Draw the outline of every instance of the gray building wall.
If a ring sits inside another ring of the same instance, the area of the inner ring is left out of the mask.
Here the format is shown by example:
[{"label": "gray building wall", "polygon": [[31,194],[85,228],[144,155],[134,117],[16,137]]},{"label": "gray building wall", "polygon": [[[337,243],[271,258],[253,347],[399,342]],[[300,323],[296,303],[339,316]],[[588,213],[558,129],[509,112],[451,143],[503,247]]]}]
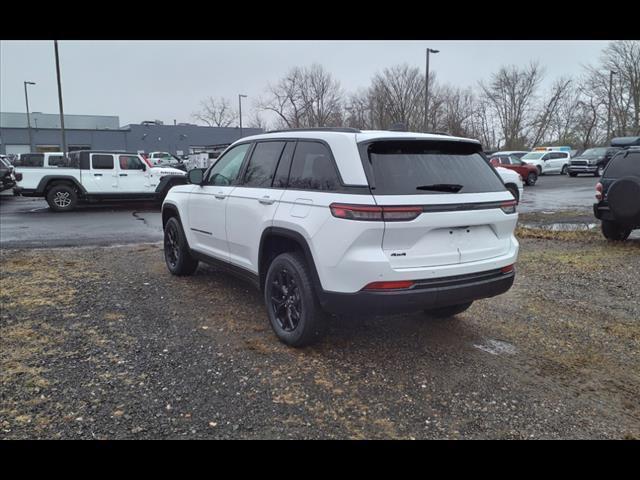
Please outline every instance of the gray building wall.
[{"label": "gray building wall", "polygon": [[[90,115],[74,115],[64,114],[65,129],[109,129],[118,130],[120,127],[119,116]],[[31,127],[44,129],[55,128],[61,128],[59,114],[49,114],[38,112],[30,112]],[[14,112],[0,112],[0,128],[27,128],[28,125],[26,113]]]},{"label": "gray building wall", "polygon": [[[180,150],[184,154],[189,153],[191,147],[200,147],[210,145],[231,143],[240,138],[240,128],[224,128],[184,125],[144,125],[132,124],[117,130],[73,129],[65,128],[68,147],[84,146],[94,149],[149,152],[156,151],[166,151],[176,154]],[[3,125],[0,129],[0,153],[7,154],[7,144],[12,146],[19,145],[28,146],[29,142],[28,128],[5,128]],[[32,128],[33,141],[35,148],[39,145],[62,145],[61,130],[57,129]],[[243,128],[243,137],[262,133],[261,129]]]}]

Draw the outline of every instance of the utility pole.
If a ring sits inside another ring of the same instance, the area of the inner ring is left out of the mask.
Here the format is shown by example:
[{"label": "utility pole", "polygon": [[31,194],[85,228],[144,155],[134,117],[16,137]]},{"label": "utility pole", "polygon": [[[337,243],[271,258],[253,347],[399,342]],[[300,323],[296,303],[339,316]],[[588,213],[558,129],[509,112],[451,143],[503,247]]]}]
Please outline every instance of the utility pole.
[{"label": "utility pole", "polygon": [[58,45],[58,41],[54,40],[55,55],[56,67],[57,78],[58,92],[59,101],[60,117],[61,128],[62,142],[62,147],[63,155],[67,155],[67,151],[66,136],[64,122],[63,102],[62,93],[61,81],[59,60]]},{"label": "utility pole", "polygon": [[28,100],[27,85],[34,85],[37,83],[28,81],[24,81],[25,98],[27,115],[28,131],[29,138],[30,154],[33,150],[33,143],[31,126],[30,119],[29,103]]},{"label": "utility pole", "polygon": [[426,50],[426,64],[425,87],[425,97],[424,120],[424,131],[426,132],[428,129],[428,106],[429,84],[429,59],[430,53],[438,54],[440,50],[436,50],[428,48]]},{"label": "utility pole", "polygon": [[607,129],[607,142],[609,142],[611,133],[611,113],[612,91],[612,85],[613,75],[618,73],[614,71],[610,71],[609,85],[608,98],[608,106]]},{"label": "utility pole", "polygon": [[239,103],[239,120],[240,134],[240,138],[242,138],[243,134],[242,129],[243,131],[242,122],[242,111],[241,107],[242,103],[242,98],[247,98],[247,95],[240,94],[238,95]]}]

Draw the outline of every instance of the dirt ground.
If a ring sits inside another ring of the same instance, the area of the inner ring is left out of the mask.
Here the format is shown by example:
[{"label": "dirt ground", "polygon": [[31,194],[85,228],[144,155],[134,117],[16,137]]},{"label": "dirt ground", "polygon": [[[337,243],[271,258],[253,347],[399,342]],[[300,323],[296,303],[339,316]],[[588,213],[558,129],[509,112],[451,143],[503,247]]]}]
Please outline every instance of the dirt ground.
[{"label": "dirt ground", "polygon": [[160,245],[38,250],[2,250],[0,261],[0,438],[584,438],[640,438],[640,240],[609,244],[596,232],[555,232],[519,228],[521,248],[514,288],[500,297],[478,301],[466,312],[453,319],[433,320],[420,313],[381,317],[332,317],[326,336],[318,345],[297,351],[279,343],[269,328],[260,294],[238,280],[202,264],[195,277],[177,278],[167,274]]}]

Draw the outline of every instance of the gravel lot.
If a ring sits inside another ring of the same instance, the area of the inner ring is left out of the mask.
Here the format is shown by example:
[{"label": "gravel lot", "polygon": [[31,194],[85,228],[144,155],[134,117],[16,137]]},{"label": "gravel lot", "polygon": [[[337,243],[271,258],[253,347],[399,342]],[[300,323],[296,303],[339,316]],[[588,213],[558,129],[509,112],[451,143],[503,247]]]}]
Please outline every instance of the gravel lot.
[{"label": "gravel lot", "polygon": [[554,232],[520,229],[521,252],[515,286],[507,294],[479,302],[455,319],[435,321],[418,314],[383,317],[334,317],[321,344],[297,351],[278,343],[268,325],[260,295],[242,282],[203,265],[191,278],[174,278],[166,272],[160,244],[40,250],[1,250],[0,311],[0,438],[578,438],[640,438],[640,240],[608,245],[597,232]]}]

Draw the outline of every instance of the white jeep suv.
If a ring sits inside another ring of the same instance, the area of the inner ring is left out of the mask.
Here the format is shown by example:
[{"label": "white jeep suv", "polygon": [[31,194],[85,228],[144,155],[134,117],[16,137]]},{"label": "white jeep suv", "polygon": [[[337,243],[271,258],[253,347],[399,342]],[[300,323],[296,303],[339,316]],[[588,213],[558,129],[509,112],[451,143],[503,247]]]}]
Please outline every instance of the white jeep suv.
[{"label": "white jeep suv", "polygon": [[171,188],[162,206],[165,260],[171,274],[186,275],[194,273],[200,261],[221,266],[252,281],[263,293],[270,323],[279,339],[290,346],[302,346],[314,340],[322,326],[323,314],[355,312],[384,313],[425,310],[431,316],[448,317],[466,310],[474,300],[502,294],[513,285],[518,244],[513,232],[517,222],[516,202],[501,179],[482,154],[478,141],[442,135],[332,128],[282,131],[242,138],[230,146],[210,168],[189,171],[189,184]]}]

